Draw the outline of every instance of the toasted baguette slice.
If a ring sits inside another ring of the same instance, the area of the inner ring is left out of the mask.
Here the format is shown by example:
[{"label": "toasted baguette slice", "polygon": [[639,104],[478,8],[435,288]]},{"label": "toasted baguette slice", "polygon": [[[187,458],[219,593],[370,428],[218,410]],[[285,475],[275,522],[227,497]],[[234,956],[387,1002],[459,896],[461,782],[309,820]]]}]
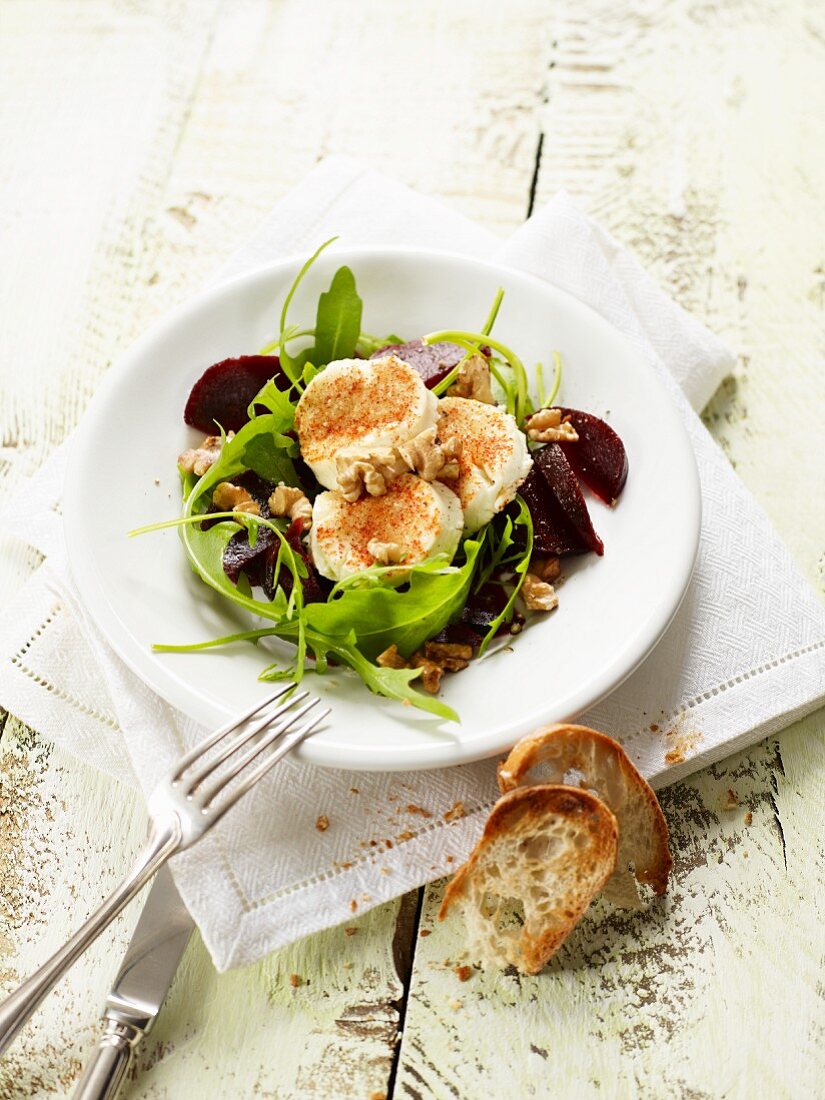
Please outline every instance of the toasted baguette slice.
[{"label": "toasted baguette slice", "polygon": [[[494,807],[478,844],[448,886],[438,916],[443,920],[452,905],[457,904],[464,913],[470,953],[482,960],[497,966],[514,965],[522,973],[535,974],[545,965],[585,912],[591,900],[613,873],[618,845],[618,825],[612,812],[595,796],[581,789],[549,785],[518,789],[501,797]],[[505,904],[513,900],[523,905],[524,925],[504,926],[511,907]]]},{"label": "toasted baguette slice", "polygon": [[630,908],[639,904],[638,891],[628,870],[632,862],[636,881],[650,885],[657,895],[665,892],[672,862],[668,846],[667,826],[654,792],[632,763],[621,745],[610,737],[584,726],[561,724],[546,727],[519,741],[497,772],[501,792],[511,791],[531,783],[530,772],[541,767],[541,773],[531,781],[539,783],[566,783],[594,791],[613,811],[619,824],[619,846],[615,874],[605,889],[605,896],[615,904]]}]

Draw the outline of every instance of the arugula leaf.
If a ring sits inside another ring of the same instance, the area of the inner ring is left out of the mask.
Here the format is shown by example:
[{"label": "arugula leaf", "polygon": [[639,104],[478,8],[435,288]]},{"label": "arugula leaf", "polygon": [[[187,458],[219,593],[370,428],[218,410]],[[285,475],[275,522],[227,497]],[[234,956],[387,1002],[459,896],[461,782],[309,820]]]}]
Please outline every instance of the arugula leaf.
[{"label": "arugula leaf", "polygon": [[294,425],[295,405],[287,393],[279,389],[274,379],[269,379],[249,405],[247,410],[250,420],[254,419],[258,414],[255,406],[263,406],[271,413],[279,418],[281,425],[278,431],[283,432],[291,431]]},{"label": "arugula leaf", "polygon": [[352,357],[360,334],[363,303],[356,289],[355,277],[349,267],[343,266],[336,271],[328,290],[319,296],[315,330],[315,345],[308,358],[316,365]]},{"label": "arugula leaf", "polygon": [[294,418],[294,411],[291,405],[278,413],[269,413],[258,416],[244,425],[232,439],[224,437],[219,458],[196,483],[187,500],[185,515],[190,516],[196,513],[197,506],[214,486],[250,469],[266,480],[294,485],[299,482],[290,454],[294,449],[294,441],[283,433],[291,428]]},{"label": "arugula leaf", "polygon": [[[410,705],[449,720],[460,721],[452,707],[415,689],[413,685],[422,673],[422,669],[400,669],[382,668],[368,660],[358,649],[354,631],[341,638],[330,639],[307,628],[305,634],[307,645],[312,649],[315,659],[314,665],[307,666],[305,670],[323,674],[327,671],[329,654],[357,673],[368,688],[377,694],[403,702],[408,701]],[[285,640],[292,640],[297,630],[295,622],[288,622],[280,625],[241,632],[204,642],[187,645],[169,645],[157,644],[152,647],[155,652],[198,652],[242,641],[257,642],[265,637],[278,637]],[[265,667],[258,678],[266,682],[274,682],[296,678],[295,665],[284,668],[277,662]]]},{"label": "arugula leaf", "polygon": [[[394,669],[380,667],[364,656],[358,643],[355,630],[337,637],[332,637],[307,627],[306,640],[316,657],[316,671],[320,673],[325,671],[330,654],[357,673],[365,685],[376,694],[408,703],[417,708],[452,721],[460,721],[457,713],[448,705],[434,697],[415,690],[411,684],[422,675],[422,669]],[[286,624],[274,631],[280,638],[288,637],[294,629],[292,624]],[[273,669],[266,678],[284,679],[281,669]],[[325,606],[316,604],[307,607]]]},{"label": "arugula leaf", "polygon": [[[521,426],[528,412],[530,405],[526,371],[521,360],[509,347],[494,339],[487,333],[478,333],[462,330],[444,330],[431,333],[423,337],[423,343],[428,344],[446,341],[456,344],[471,352],[478,350],[479,346],[486,344],[503,357],[512,371],[514,388],[512,392],[513,414]],[[491,363],[491,371],[506,391],[507,385]]]},{"label": "arugula leaf", "polygon": [[296,363],[296,359],[289,354],[285,345],[288,339],[295,335],[294,329],[290,334],[287,324],[287,316],[289,307],[296,292],[305,275],[324,250],[338,238],[332,237],[321,245],[308,259],[302,266],[287,294],[283,304],[280,319],[280,332],[278,344],[281,365],[293,384],[300,388],[300,367]]},{"label": "arugula leaf", "polygon": [[510,620],[516,598],[522,586],[531,558],[533,543],[533,529],[532,518],[525,502],[521,497],[517,495],[516,500],[519,506],[519,513],[515,520],[515,526],[522,526],[526,528],[526,540],[524,549],[521,553],[514,567],[514,572],[517,578],[506,605],[500,614],[490,625],[479,649],[478,657],[483,655],[502,623]]},{"label": "arugula leaf", "polygon": [[394,643],[403,656],[409,656],[427,640],[436,634],[460,612],[467,598],[481,542],[467,539],[464,543],[465,562],[462,566],[434,573],[426,569],[411,568],[409,576],[409,588],[403,593],[391,587],[349,588],[327,602],[308,604],[305,613],[308,627],[328,638],[341,639],[354,630],[359,650],[372,660]]}]

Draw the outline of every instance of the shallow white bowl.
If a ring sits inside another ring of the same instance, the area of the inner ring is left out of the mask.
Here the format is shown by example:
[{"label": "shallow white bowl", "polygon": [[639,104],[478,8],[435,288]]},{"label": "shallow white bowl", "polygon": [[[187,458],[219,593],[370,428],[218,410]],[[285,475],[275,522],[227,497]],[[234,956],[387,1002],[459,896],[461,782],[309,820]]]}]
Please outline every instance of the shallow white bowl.
[{"label": "shallow white bowl", "polygon": [[[351,265],[364,303],[363,329],[372,333],[397,332],[408,338],[443,328],[479,328],[498,285],[507,292],[494,332],[530,365],[541,359],[549,376],[550,352],[560,350],[566,368],[560,402],[605,417],[621,435],[629,456],[630,478],[615,510],[591,499],[591,513],[606,554],[566,560],[559,609],[462,673],[444,678],[443,697],[461,714],[460,726],[371,695],[354,674],[340,668],[305,681],[334,707],[328,725],[300,748],[301,758],[318,764],[353,769],[400,770],[452,765],[498,754],[543,722],[573,718],[617,686],[656,644],[682,600],[694,563],[700,527],[700,493],[694,457],[684,427],[660,380],[610,325],[580,302],[536,278],[499,266],[426,250],[367,249],[327,251],[306,278],[290,309],[291,320],[312,322],[317,297],[339,264]],[[183,425],[182,410],[191,385],[209,364],[229,356],[255,352],[274,335],[281,302],[303,258],[290,258],[210,290],[175,311],[134,346],[108,374],[87,411],[71,456],[65,500],[66,533],[74,577],[89,611],[120,657],[160,696],[206,725],[217,724],[272,688],[256,680],[261,667],[279,655],[289,662],[290,646],[269,640],[257,649],[246,643],[196,654],[155,654],[151,644],[200,641],[249,627],[253,619],[212,592],[189,569],[175,529],[127,540],[127,530],[180,514],[176,456],[199,437]]]}]

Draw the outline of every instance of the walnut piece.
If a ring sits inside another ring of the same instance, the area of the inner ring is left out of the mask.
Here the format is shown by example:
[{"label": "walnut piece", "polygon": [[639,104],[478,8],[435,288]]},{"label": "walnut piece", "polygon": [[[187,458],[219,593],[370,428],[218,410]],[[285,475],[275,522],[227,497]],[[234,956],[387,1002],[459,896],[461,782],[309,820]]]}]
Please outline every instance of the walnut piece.
[{"label": "walnut piece", "polygon": [[521,593],[526,608],[531,611],[550,611],[558,607],[558,599],[552,585],[547,583],[531,572],[527,572],[524,577]]},{"label": "walnut piece", "polygon": [[[221,436],[206,436],[199,447],[187,449],[178,458],[178,466],[184,473],[194,473],[197,477],[201,477],[212,466],[219,456],[221,448]],[[227,441],[231,440],[234,436],[235,432],[229,432],[226,437]]]},{"label": "walnut piece", "polygon": [[308,529],[312,521],[312,507],[311,503],[300,488],[294,487],[280,483],[269,497],[268,504],[271,515],[288,517],[292,521],[300,519],[304,521],[304,529]]},{"label": "walnut piece", "polygon": [[399,654],[397,645],[393,644],[380,654],[376,659],[376,663],[381,667],[395,669],[404,669],[408,667],[406,660]]},{"label": "walnut piece", "polygon": [[412,657],[408,666],[415,669],[422,668],[422,674],[420,681],[425,691],[432,694],[437,694],[445,670],[440,665],[429,659],[423,653],[417,652]]},{"label": "walnut piece", "polygon": [[448,396],[466,398],[493,405],[497,404],[492,391],[490,366],[480,353],[472,356],[461,365],[456,380],[447,392]]},{"label": "walnut piece", "polygon": [[398,453],[407,466],[425,481],[431,482],[437,479],[456,479],[459,475],[458,456],[460,452],[460,440],[455,435],[442,442],[437,441],[437,427],[433,426],[423,431],[406,443],[398,447]]},{"label": "walnut piece", "polygon": [[443,669],[449,671],[460,671],[467,667],[473,655],[472,646],[458,643],[446,643],[426,642],[424,648],[424,657],[437,664]]},{"label": "walnut piece", "polygon": [[344,449],[336,455],[336,474],[341,493],[348,502],[356,502],[364,491],[371,496],[380,496],[386,493],[389,484],[393,478],[406,471],[407,466],[394,447],[377,447],[369,450]]},{"label": "walnut piece", "polygon": [[561,574],[560,558],[553,556],[545,557],[537,555],[532,555],[529,566],[529,572],[546,582],[551,584],[557,581]]},{"label": "walnut piece", "polygon": [[212,498],[212,503],[218,510],[223,511],[242,512],[260,516],[260,506],[251,496],[247,490],[230,482],[221,482],[216,486]]},{"label": "walnut piece", "polygon": [[398,544],[390,542],[382,542],[376,539],[371,539],[368,543],[367,547],[368,553],[374,557],[377,564],[387,565],[404,563],[403,562],[407,556],[407,550]]},{"label": "walnut piece", "polygon": [[439,690],[442,678],[446,671],[457,672],[467,667],[473,655],[472,646],[458,643],[446,643],[426,642],[422,650],[417,650],[407,662],[399,653],[395,643],[378,656],[376,663],[381,667],[397,669],[411,668],[422,669],[421,684],[425,691],[435,695]]},{"label": "walnut piece", "polygon": [[573,442],[578,441],[578,434],[568,418],[562,419],[562,411],[557,408],[545,408],[539,410],[529,418],[526,425],[529,438],[537,442]]}]

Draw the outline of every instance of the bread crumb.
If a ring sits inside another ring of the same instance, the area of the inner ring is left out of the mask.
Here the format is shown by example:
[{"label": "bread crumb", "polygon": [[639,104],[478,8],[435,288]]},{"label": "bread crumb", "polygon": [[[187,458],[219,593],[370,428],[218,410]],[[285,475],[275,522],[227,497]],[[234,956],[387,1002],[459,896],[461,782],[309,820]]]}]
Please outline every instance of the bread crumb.
[{"label": "bread crumb", "polygon": [[350,787],[350,792],[354,794],[358,794],[360,793],[360,789],[355,787]]},{"label": "bread crumb", "polygon": [[350,900],[349,908],[353,912],[357,911],[358,906],[358,902],[354,898]]},{"label": "bread crumb", "polygon": [[722,800],[722,807],[724,810],[731,811],[736,809],[739,804],[739,800],[737,794],[732,788],[728,788]]},{"label": "bread crumb", "polygon": [[431,812],[422,807],[415,804],[408,804],[406,808],[407,813],[420,815],[426,818],[430,818],[433,816]]},{"label": "bread crumb", "polygon": [[454,968],[454,971],[461,982],[465,982],[469,980],[473,972],[472,967],[467,965],[462,965]]},{"label": "bread crumb", "polygon": [[745,826],[750,826],[753,821],[753,815],[750,811],[745,814],[744,820]]},{"label": "bread crumb", "polygon": [[358,927],[345,927],[344,931],[346,936],[351,936],[355,935],[358,931]]},{"label": "bread crumb", "polygon": [[445,859],[445,863],[452,864],[454,861],[455,857],[452,855],[448,855]]},{"label": "bread crumb", "polygon": [[387,1100],[387,1095],[385,1091],[378,1090],[370,1093],[369,1100]]},{"label": "bread crumb", "polygon": [[659,731],[659,725],[655,723],[651,723],[649,728],[650,732],[654,732],[655,733]]},{"label": "bread crumb", "polygon": [[410,831],[404,831],[396,835],[396,841],[404,841],[408,840],[413,839],[415,834]]},{"label": "bread crumb", "polygon": [[154,484],[157,486],[161,485],[160,484],[160,478],[156,478],[158,477],[154,478]]},{"label": "bread crumb", "polygon": [[325,815],[320,815],[317,819],[315,825],[316,829],[321,832],[326,831],[329,827],[329,818]]},{"label": "bread crumb", "polygon": [[390,868],[386,867],[381,867],[379,872],[383,875],[390,875],[392,872]]},{"label": "bread crumb", "polygon": [[463,802],[461,800],[457,800],[450,809],[443,814],[443,820],[446,822],[450,822],[465,817],[467,812]]},{"label": "bread crumb", "polygon": [[290,984],[293,988],[299,988],[303,983],[302,978],[296,974],[291,974],[289,978]]},{"label": "bread crumb", "polygon": [[372,896],[366,893],[362,893],[361,898],[364,902],[368,902],[372,900]]},{"label": "bread crumb", "polygon": [[420,929],[419,934],[419,936],[423,938],[429,936],[430,934],[430,930],[428,929]]},{"label": "bread crumb", "polygon": [[342,969],[349,970],[353,969],[354,964],[350,961],[344,961],[342,964]]},{"label": "bread crumb", "polygon": [[463,1008],[463,1002],[456,999],[454,999],[449,1002],[449,1006],[453,1011],[457,1011]]}]

